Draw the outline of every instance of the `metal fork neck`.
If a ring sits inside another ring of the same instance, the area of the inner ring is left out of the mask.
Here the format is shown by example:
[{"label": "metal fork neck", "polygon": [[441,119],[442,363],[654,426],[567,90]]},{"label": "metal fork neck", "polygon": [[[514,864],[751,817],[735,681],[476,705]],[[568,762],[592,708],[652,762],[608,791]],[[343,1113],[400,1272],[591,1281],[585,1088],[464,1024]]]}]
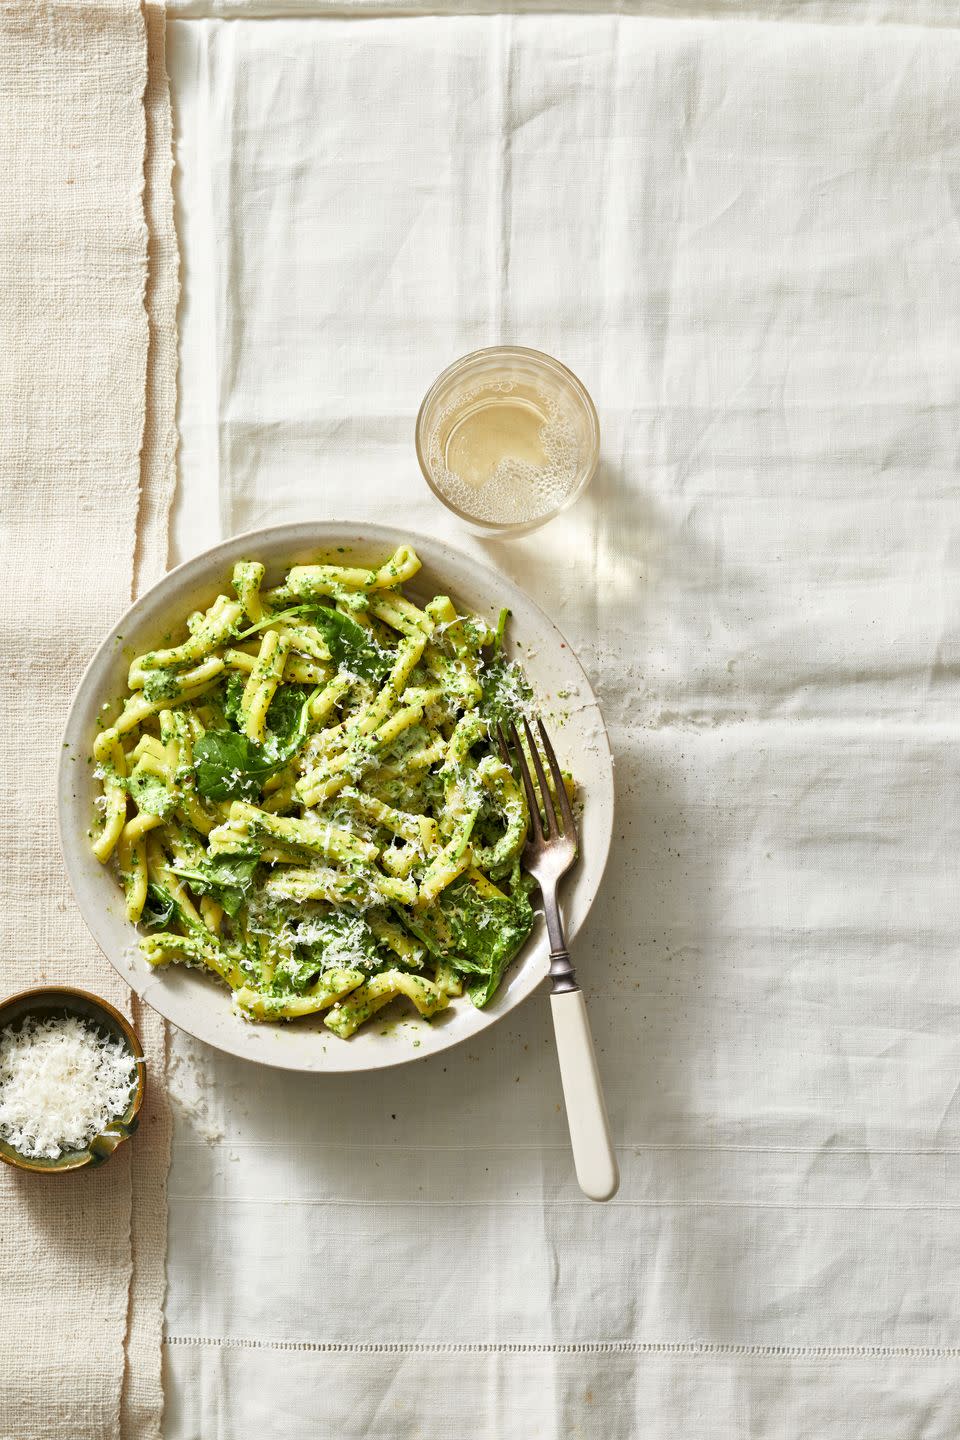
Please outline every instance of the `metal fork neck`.
[{"label": "metal fork neck", "polygon": [[579,989],[566,945],[561,916],[557,904],[555,891],[545,891],[543,895],[545,916],[550,947],[550,971],[553,993],[559,993]]},{"label": "metal fork neck", "polygon": [[550,956],[550,972],[553,994],[579,990],[579,988],[569,953],[565,947],[558,950],[551,949]]}]

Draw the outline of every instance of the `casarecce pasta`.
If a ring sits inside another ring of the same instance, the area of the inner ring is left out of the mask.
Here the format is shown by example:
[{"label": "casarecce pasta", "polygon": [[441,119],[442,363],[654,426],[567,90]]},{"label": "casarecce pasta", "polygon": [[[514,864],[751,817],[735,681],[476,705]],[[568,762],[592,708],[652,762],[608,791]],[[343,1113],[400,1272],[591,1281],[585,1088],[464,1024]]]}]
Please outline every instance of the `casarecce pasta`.
[{"label": "casarecce pasta", "polygon": [[487,1004],[533,925],[529,882],[520,865],[529,822],[523,790],[496,747],[495,723],[529,711],[532,692],[506,648],[504,611],[494,626],[439,594],[420,607],[401,590],[421,569],[413,548],[404,545],[375,569],[328,563],[293,566],[278,587],[265,588],[266,568],[254,558],[234,565],[229,593],[184,620],[181,637],[131,660],[126,697],[114,721],[98,733],[93,751],[103,817],[91,833],[92,850],[103,864],[115,857],[131,923],[141,926],[141,951],[155,967],[179,962],[208,970],[233,991],[237,1011],[250,1021],[292,1020],[322,1012],[329,1031],[345,1039],[398,996],[429,1019],[466,991],[475,1005]]}]

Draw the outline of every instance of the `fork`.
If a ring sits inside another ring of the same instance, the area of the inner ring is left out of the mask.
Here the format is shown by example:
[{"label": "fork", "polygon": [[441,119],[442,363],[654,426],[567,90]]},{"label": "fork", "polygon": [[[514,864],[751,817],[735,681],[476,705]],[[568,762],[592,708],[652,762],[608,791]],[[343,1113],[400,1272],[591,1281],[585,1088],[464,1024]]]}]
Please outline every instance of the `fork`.
[{"label": "fork", "polygon": [[[536,775],[543,815],[516,723],[511,721],[510,732],[516,764],[525,792],[531,824],[523,856],[524,867],[537,881],[541,891],[550,947],[551,1005],[562,1085],[577,1179],[584,1194],[596,1202],[610,1199],[619,1187],[619,1174],[583,992],[578,985],[567,947],[557,896],[557,883],[573,867],[579,850],[576,823],[556,755],[541,719],[536,722],[557,798],[555,804],[537,745],[526,718],[522,718],[523,730]],[[510,746],[502,725],[497,725],[497,739],[503,761],[511,768]]]}]

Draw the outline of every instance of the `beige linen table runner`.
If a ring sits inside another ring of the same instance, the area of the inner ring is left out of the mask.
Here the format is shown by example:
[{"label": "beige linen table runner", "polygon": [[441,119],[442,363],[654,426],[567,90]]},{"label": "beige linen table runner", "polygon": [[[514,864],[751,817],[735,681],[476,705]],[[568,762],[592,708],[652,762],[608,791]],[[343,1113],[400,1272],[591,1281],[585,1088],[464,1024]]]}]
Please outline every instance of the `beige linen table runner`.
[{"label": "beige linen table runner", "polygon": [[[118,0],[87,5],[23,3],[0,6],[0,493],[2,525],[0,782],[4,798],[0,819],[0,995],[43,981],[78,983],[129,1009],[129,995],[87,935],[67,886],[56,836],[54,780],[60,736],[72,689],[103,631],[130,601],[134,580],[146,584],[164,565],[174,446],[176,248],[172,222],[169,102],[164,68],[162,7]],[[148,1052],[149,1099],[140,1135],[100,1171],[52,1179],[5,1170],[0,1177],[0,1432],[4,1440],[159,1435],[161,1400],[159,1354],[165,1237],[165,1180],[169,1139],[163,1084],[163,1030],[151,1012],[135,1013]]]}]

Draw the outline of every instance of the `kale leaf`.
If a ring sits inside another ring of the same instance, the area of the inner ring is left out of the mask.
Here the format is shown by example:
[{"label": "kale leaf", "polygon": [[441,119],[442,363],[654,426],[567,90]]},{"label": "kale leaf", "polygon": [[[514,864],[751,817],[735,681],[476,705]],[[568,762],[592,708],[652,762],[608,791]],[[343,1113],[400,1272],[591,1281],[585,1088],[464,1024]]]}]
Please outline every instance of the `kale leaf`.
[{"label": "kale leaf", "polygon": [[173,865],[174,872],[198,895],[210,895],[217,900],[231,917],[236,915],[243,904],[252,885],[254,873],[260,857],[255,854],[220,854],[214,857],[198,857],[193,864]]},{"label": "kale leaf", "polygon": [[275,752],[231,730],[207,731],[194,745],[193,756],[198,792],[206,798],[219,801],[233,799],[252,801],[259,798],[263,781],[278,768],[280,763]]},{"label": "kale leaf", "polygon": [[501,898],[484,896],[469,880],[461,880],[442,893],[440,905],[453,937],[454,950],[449,960],[454,968],[478,977],[469,987],[470,998],[479,1009],[488,1003],[500,985],[505,969],[528,938],[534,924],[534,914],[525,890],[518,886],[512,895]]},{"label": "kale leaf", "polygon": [[298,685],[282,684],[276,691],[267,712],[266,719],[267,729],[278,744],[290,742],[299,731],[303,718],[304,707],[308,699],[308,692]]},{"label": "kale leaf", "polygon": [[375,684],[385,677],[391,665],[390,656],[382,651],[366,629],[349,616],[331,606],[317,603],[305,603],[272,615],[243,632],[238,638],[243,639],[286,618],[296,618],[315,627],[323,637],[337,666]]},{"label": "kale leaf", "polygon": [[373,683],[381,681],[390,669],[391,658],[382,652],[365,629],[350,617],[331,607],[319,606],[309,614],[309,620],[322,634],[330,651],[331,657],[338,667]]},{"label": "kale leaf", "polygon": [[140,922],[146,930],[162,930],[166,928],[174,916],[176,909],[175,902],[166,890],[152,882],[147,889],[147,895]]},{"label": "kale leaf", "polygon": [[193,757],[198,793],[214,800],[238,799],[252,801],[259,798],[264,780],[288,763],[301,744],[307,728],[309,697],[300,686],[283,686],[276,693],[267,714],[267,724],[273,726],[264,744],[259,744],[245,735],[229,729],[208,731],[194,744]]},{"label": "kale leaf", "polygon": [[240,709],[247,678],[245,674],[234,672],[227,676],[225,687],[223,707],[225,716],[229,725],[238,730],[240,729]]},{"label": "kale leaf", "polygon": [[347,910],[339,910],[305,920],[291,934],[294,954],[283,962],[283,979],[297,992],[306,988],[320,972],[334,968],[354,968],[372,971],[383,967],[384,961],[376,938],[363,916]]}]

